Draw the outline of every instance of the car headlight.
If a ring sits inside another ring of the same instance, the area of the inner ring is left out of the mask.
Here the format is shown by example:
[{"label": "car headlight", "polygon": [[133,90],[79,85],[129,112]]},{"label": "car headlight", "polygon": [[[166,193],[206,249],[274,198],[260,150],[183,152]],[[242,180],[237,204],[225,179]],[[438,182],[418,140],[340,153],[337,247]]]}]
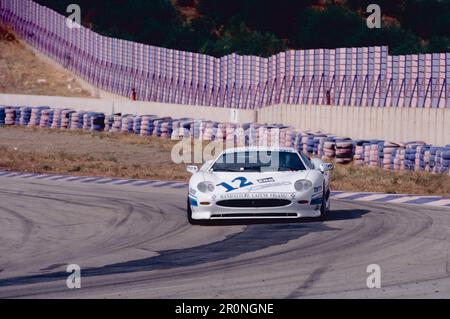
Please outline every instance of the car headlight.
[{"label": "car headlight", "polygon": [[294,186],[296,191],[306,191],[312,187],[312,182],[308,180],[299,180],[295,182]]},{"label": "car headlight", "polygon": [[201,182],[197,185],[197,189],[201,192],[205,193],[209,193],[214,191],[215,187],[213,183],[206,181],[205,182]]}]

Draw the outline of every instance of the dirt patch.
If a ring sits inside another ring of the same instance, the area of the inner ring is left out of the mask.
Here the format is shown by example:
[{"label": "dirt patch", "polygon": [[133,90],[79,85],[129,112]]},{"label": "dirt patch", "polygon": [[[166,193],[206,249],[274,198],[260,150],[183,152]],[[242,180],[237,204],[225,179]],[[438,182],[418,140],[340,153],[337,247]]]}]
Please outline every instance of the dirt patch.
[{"label": "dirt patch", "polygon": [[10,30],[4,26],[0,25],[0,93],[19,94],[60,96],[75,97],[89,97],[92,95],[81,87],[70,72],[59,70],[36,57],[33,52],[28,49],[17,40],[15,35]]},{"label": "dirt patch", "polygon": [[185,170],[185,165],[177,165],[172,162],[170,153],[174,142],[169,140],[152,137],[143,137],[134,135],[105,133],[94,133],[39,129],[32,129],[13,127],[9,128],[0,128],[0,169],[6,169],[33,172],[46,173],[50,172],[77,175],[87,175],[147,179],[188,180],[188,174]]},{"label": "dirt patch", "polygon": [[[70,131],[43,129],[32,129],[16,127],[2,127],[0,131],[0,169],[42,173],[55,173],[86,176],[99,176],[144,179],[155,179],[179,181],[187,181],[190,175],[185,171],[186,164],[174,164],[171,159],[171,150],[176,141],[152,137],[145,137],[128,134],[110,133],[91,133],[80,131]],[[392,172],[377,168],[361,167],[356,167],[352,165],[336,165],[332,175],[332,190],[372,192],[450,196],[450,176],[446,174],[434,174],[423,172]]]}]

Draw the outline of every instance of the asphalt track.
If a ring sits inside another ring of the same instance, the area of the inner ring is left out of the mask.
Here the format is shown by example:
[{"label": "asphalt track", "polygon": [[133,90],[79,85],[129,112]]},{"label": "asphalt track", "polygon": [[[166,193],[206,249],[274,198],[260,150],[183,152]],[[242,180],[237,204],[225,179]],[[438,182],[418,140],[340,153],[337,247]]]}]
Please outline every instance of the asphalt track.
[{"label": "asphalt track", "polygon": [[[186,189],[100,185],[0,177],[0,298],[335,298],[413,298],[417,297],[450,298],[449,234],[450,226],[450,208],[445,208],[356,202],[333,200],[330,217],[324,222],[237,223],[214,226],[190,226],[185,217]],[[82,289],[70,289],[66,288],[67,264],[80,264],[82,271]],[[381,289],[367,289],[367,265],[376,263],[381,267]]]}]

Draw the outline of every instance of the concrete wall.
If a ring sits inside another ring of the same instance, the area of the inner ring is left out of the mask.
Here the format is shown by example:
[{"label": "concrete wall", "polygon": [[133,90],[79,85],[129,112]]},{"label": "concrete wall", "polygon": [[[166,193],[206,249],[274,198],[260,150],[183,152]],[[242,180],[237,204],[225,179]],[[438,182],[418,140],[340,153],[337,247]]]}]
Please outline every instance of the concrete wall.
[{"label": "concrete wall", "polygon": [[365,139],[372,138],[388,140],[398,142],[419,140],[439,146],[450,144],[450,108],[396,108],[337,106],[321,105],[317,106],[309,105],[275,105],[259,109],[257,115],[257,122],[262,123],[280,123],[301,129],[320,130],[324,132],[350,137],[356,139]]},{"label": "concrete wall", "polygon": [[256,122],[256,110],[239,110],[227,108],[200,106],[180,105],[150,102],[145,102],[126,100],[105,99],[83,98],[76,98],[49,96],[17,95],[9,94],[0,94],[0,105],[13,106],[49,106],[55,108],[72,108],[76,110],[85,110],[101,112],[109,114],[121,112],[122,113],[141,115],[150,114],[161,116],[170,116],[174,118],[191,117],[190,118],[220,121],[231,121],[240,123],[251,122]]}]

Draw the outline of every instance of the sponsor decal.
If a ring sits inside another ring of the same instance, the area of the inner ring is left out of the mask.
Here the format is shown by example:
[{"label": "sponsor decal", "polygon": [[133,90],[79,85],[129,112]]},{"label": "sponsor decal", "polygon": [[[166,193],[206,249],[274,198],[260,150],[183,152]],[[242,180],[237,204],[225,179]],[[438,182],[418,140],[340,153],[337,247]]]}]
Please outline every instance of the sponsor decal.
[{"label": "sponsor decal", "polygon": [[268,178],[257,179],[257,182],[260,183],[271,183],[275,182],[274,178],[272,177],[266,177]]},{"label": "sponsor decal", "polygon": [[291,194],[281,193],[234,193],[232,194],[221,194],[219,198],[221,199],[219,200],[234,199],[262,199],[260,198],[267,199],[290,199],[289,196]]},{"label": "sponsor decal", "polygon": [[198,206],[198,204],[197,199],[192,197],[193,196],[189,196],[189,201],[191,206]]},{"label": "sponsor decal", "polygon": [[231,182],[231,184],[224,182],[218,184],[215,186],[221,186],[226,189],[226,192],[230,192],[235,190],[253,185],[253,183],[248,181],[247,178],[243,177],[235,177]]},{"label": "sponsor decal", "polygon": [[285,182],[281,182],[269,183],[265,184],[257,185],[250,187],[246,190],[250,191],[248,192],[253,191],[262,190],[262,189],[275,187],[282,186],[287,186],[292,184],[292,183],[288,181],[283,181]]}]

